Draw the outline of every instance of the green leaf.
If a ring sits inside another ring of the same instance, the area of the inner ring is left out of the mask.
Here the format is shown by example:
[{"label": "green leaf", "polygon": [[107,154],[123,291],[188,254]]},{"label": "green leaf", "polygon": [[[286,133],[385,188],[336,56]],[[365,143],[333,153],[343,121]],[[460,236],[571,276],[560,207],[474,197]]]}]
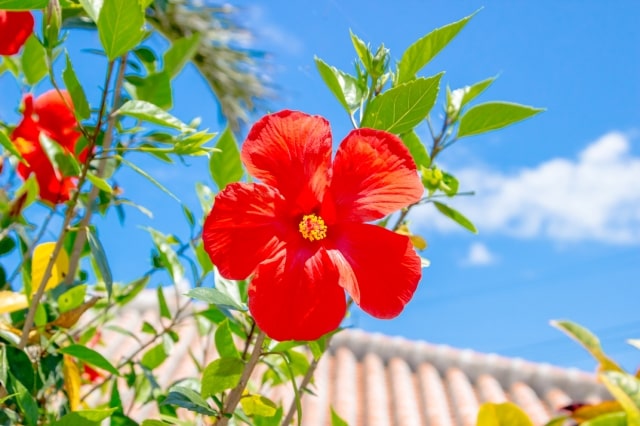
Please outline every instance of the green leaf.
[{"label": "green leaf", "polygon": [[88,426],[99,426],[103,420],[107,419],[115,412],[117,408],[111,408],[107,409],[102,409],[82,410],[71,412],[65,415],[57,421],[53,422],[50,426],[75,426],[79,425]]},{"label": "green leaf", "polygon": [[437,55],[464,27],[467,23],[477,12],[455,22],[434,30],[411,45],[403,54],[398,64],[398,70],[395,85],[401,84],[414,79],[415,75],[419,71]]},{"label": "green leaf", "polygon": [[127,81],[124,86],[134,99],[148,102],[166,110],[171,109],[173,100],[170,77],[167,72],[163,71],[150,74],[144,77],[134,76],[127,77]]},{"label": "green leaf", "polygon": [[79,0],[80,3],[93,22],[97,23],[101,9],[103,4],[103,0]]},{"label": "green leaf", "polygon": [[191,411],[209,416],[213,416],[217,414],[216,411],[212,410],[204,399],[196,392],[191,389],[181,386],[172,386],[166,399],[160,405],[173,405],[184,408]]},{"label": "green leaf", "polygon": [[415,162],[418,167],[423,166],[427,168],[431,165],[431,160],[426,148],[420,139],[414,131],[409,132],[405,133],[400,136],[402,140],[409,150]]},{"label": "green leaf", "polygon": [[113,60],[127,52],[136,46],[142,39],[144,35],[143,27],[145,20],[144,14],[142,8],[137,0],[104,0],[103,4],[100,11],[97,23],[99,37],[109,60]]},{"label": "green leaf", "polygon": [[216,152],[211,155],[209,163],[210,172],[213,179],[220,190],[224,189],[227,184],[240,180],[244,173],[236,140],[228,126],[220,136],[216,144],[216,148],[221,152]]},{"label": "green leaf", "polygon": [[471,107],[461,118],[457,136],[458,138],[475,135],[503,128],[533,116],[543,111],[543,109],[512,103],[504,102],[488,102]]},{"label": "green leaf", "polygon": [[604,353],[599,340],[593,333],[586,328],[576,323],[565,320],[555,320],[550,322],[552,326],[560,330],[579,343],[600,363],[601,369],[606,370],[623,371],[616,363]]},{"label": "green leaf", "polygon": [[275,416],[277,411],[277,407],[275,403],[269,399],[263,396],[259,395],[250,395],[246,396],[243,396],[240,403],[244,412],[247,416],[252,416],[256,415],[266,417],[270,417]]},{"label": "green leaf", "polygon": [[491,77],[475,84],[454,90],[448,94],[447,105],[447,111],[449,115],[455,116],[466,105],[490,86],[497,77]]},{"label": "green leaf", "polygon": [[640,426],[640,380],[629,374],[618,371],[604,371],[599,374],[599,377],[609,391],[621,405],[627,415],[627,422],[628,426]]},{"label": "green leaf", "polygon": [[91,252],[96,263],[102,279],[104,282],[107,292],[108,298],[111,298],[113,287],[113,280],[110,266],[104,248],[95,232],[94,228],[90,227],[87,230],[87,239]]},{"label": "green leaf", "polygon": [[64,176],[71,177],[80,175],[81,169],[79,163],[73,155],[60,146],[58,142],[51,139],[43,133],[40,133],[40,142],[43,149],[56,170],[60,172]]},{"label": "green leaf", "polygon": [[194,56],[197,52],[200,40],[200,34],[195,33],[187,37],[184,37],[174,41],[165,53],[163,57],[163,70],[172,78],[178,75],[178,74],[182,69]]},{"label": "green leaf", "polygon": [[477,418],[477,426],[533,426],[533,422],[529,418],[519,407],[509,401],[505,403],[484,403],[480,408]]},{"label": "green leaf", "polygon": [[36,84],[46,75],[48,71],[46,59],[46,51],[36,36],[32,34],[25,43],[21,57],[22,69],[28,84],[32,86]]},{"label": "green leaf", "polygon": [[347,112],[351,113],[359,108],[363,97],[363,93],[355,77],[325,63],[322,59],[315,57],[315,61],[317,69],[325,83]]},{"label": "green leaf", "polygon": [[117,114],[131,117],[145,121],[163,126],[177,129],[184,132],[195,130],[178,119],[152,103],[140,100],[131,100],[122,105],[116,112]]},{"label": "green leaf", "polygon": [[220,393],[228,389],[234,388],[240,381],[245,365],[241,359],[237,358],[222,357],[215,360],[206,366],[203,372],[202,381],[202,387],[201,394],[204,399]]},{"label": "green leaf", "polygon": [[451,219],[466,229],[473,233],[477,233],[477,230],[473,223],[459,212],[451,207],[436,201],[432,202],[438,210],[447,217]]},{"label": "green leaf", "polygon": [[0,145],[13,155],[22,163],[29,165],[26,161],[22,156],[13,143],[7,136],[4,131],[0,131]]},{"label": "green leaf", "polygon": [[[615,413],[610,413],[602,415],[584,422],[580,423],[580,426],[628,426],[632,423],[627,423],[627,414],[623,412],[617,412]],[[563,422],[560,426],[565,424]]]},{"label": "green leaf", "polygon": [[82,120],[90,117],[91,111],[83,88],[78,79],[71,62],[68,53],[66,53],[66,66],[63,72],[63,79],[73,102],[74,109],[76,117]]},{"label": "green leaf", "polygon": [[16,401],[24,416],[25,424],[28,426],[35,426],[38,424],[39,412],[37,402],[22,382],[16,378],[13,374],[8,373],[8,385],[7,389],[9,393],[16,393]]},{"label": "green leaf", "polygon": [[1,239],[0,240],[0,257],[9,253],[16,247],[16,243],[14,239],[8,236]]},{"label": "green leaf", "polygon": [[152,228],[144,228],[150,233],[156,249],[160,257],[160,261],[162,265],[169,273],[174,283],[177,283],[181,281],[184,275],[184,268],[179,259],[177,254],[171,246],[172,240],[175,238],[172,236],[168,236]]},{"label": "green leaf", "polygon": [[49,0],[0,0],[0,10],[28,10],[43,9],[48,5]]},{"label": "green leaf", "polygon": [[167,304],[163,289],[163,287],[159,286],[158,286],[156,291],[157,293],[158,303],[159,307],[160,315],[162,318],[171,319],[171,313]]},{"label": "green leaf", "polygon": [[87,172],[87,179],[93,184],[101,190],[111,194],[113,193],[113,189],[106,180],[103,179],[97,176],[91,172]]},{"label": "green leaf", "polygon": [[145,419],[140,425],[141,426],[168,426],[172,424],[159,420],[149,419]]},{"label": "green leaf", "polygon": [[365,69],[369,74],[373,74],[372,71],[372,67],[373,57],[368,46],[356,35],[350,31],[350,35],[352,43],[357,54],[359,58],[363,64]]},{"label": "green leaf", "polygon": [[150,349],[145,352],[140,361],[142,365],[150,370],[153,370],[158,367],[167,359],[168,355],[167,345],[166,340],[154,346]]},{"label": "green leaf", "polygon": [[331,407],[331,426],[349,426],[348,423],[337,414],[333,407]]},{"label": "green leaf", "polygon": [[151,176],[146,172],[133,163],[125,159],[121,156],[116,156],[116,158],[124,164],[128,166],[148,180],[161,190],[167,194],[179,203],[181,203],[180,199],[159,182]]},{"label": "green leaf", "polygon": [[375,97],[367,106],[361,126],[384,130],[397,134],[401,134],[409,132],[423,120],[427,117],[436,100],[439,89],[439,83],[443,73],[427,78],[419,78],[392,88]]},{"label": "green leaf", "polygon": [[66,312],[76,308],[83,304],[86,295],[87,285],[83,284],[72,288],[66,291],[57,298],[58,306],[60,313]]},{"label": "green leaf", "polygon": [[458,191],[459,187],[459,181],[452,175],[443,171],[443,178],[440,183],[440,188],[447,196],[452,197],[456,195]]},{"label": "green leaf", "polygon": [[116,376],[120,376],[119,371],[102,355],[94,350],[79,344],[73,344],[59,349],[59,352],[65,354],[72,356],[86,363],[104,370]]},{"label": "green leaf", "polygon": [[214,288],[199,287],[191,289],[186,293],[186,296],[212,304],[224,308],[242,311],[246,311],[246,307],[240,304],[229,296]]},{"label": "green leaf", "polygon": [[216,348],[218,352],[221,357],[236,358],[240,358],[240,354],[236,347],[231,331],[229,324],[229,320],[225,318],[217,327],[215,333],[215,342]]}]

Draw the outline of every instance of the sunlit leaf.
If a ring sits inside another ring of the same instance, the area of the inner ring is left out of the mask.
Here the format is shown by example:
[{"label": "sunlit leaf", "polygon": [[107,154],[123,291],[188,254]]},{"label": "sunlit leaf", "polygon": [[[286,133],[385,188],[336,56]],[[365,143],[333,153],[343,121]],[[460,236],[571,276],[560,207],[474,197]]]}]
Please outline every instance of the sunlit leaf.
[{"label": "sunlit leaf", "polygon": [[188,297],[221,307],[236,310],[245,311],[246,307],[239,304],[236,300],[214,288],[197,287],[189,290],[186,294]]},{"label": "sunlit leaf", "polygon": [[29,10],[42,9],[46,7],[49,1],[50,0],[0,0],[0,10]]},{"label": "sunlit leaf", "polygon": [[151,103],[141,100],[129,100],[116,111],[117,114],[131,117],[145,121],[163,126],[177,129],[184,132],[195,130],[178,119],[157,106]]},{"label": "sunlit leaf", "polygon": [[159,286],[158,286],[156,290],[157,294],[159,310],[160,311],[160,315],[162,318],[171,319],[171,313],[167,304],[166,299],[164,293],[163,287]]},{"label": "sunlit leaf", "polygon": [[591,405],[591,404],[582,406],[574,410],[571,414],[570,417],[580,423],[589,420],[599,417],[605,414],[620,412],[623,410],[619,402],[614,400],[607,400]]},{"label": "sunlit leaf", "polygon": [[271,417],[275,415],[277,411],[277,407],[275,403],[267,398],[261,395],[247,395],[243,396],[240,402],[242,408],[245,414],[249,416],[254,416],[256,415],[266,417]]},{"label": "sunlit leaf", "polygon": [[627,424],[630,426],[640,426],[640,380],[629,374],[618,371],[602,371],[598,376],[610,392],[620,404],[627,415]]},{"label": "sunlit leaf", "polygon": [[430,157],[425,146],[415,132],[413,130],[409,132],[404,133],[400,136],[402,140],[409,150],[417,166],[423,166],[426,168],[430,167],[431,161]]},{"label": "sunlit leaf", "polygon": [[484,403],[480,408],[477,419],[477,426],[533,426],[533,422],[529,418],[518,406],[510,402],[504,403]]},{"label": "sunlit leaf", "polygon": [[503,128],[533,116],[545,110],[544,109],[506,102],[486,102],[488,103],[479,104],[471,108],[462,115],[458,131],[458,138],[475,135]]},{"label": "sunlit leaf", "polygon": [[80,425],[85,426],[99,426],[103,420],[108,419],[117,408],[111,408],[107,409],[80,410],[72,412],[65,415],[58,420],[50,424],[50,426],[76,426]]},{"label": "sunlit leaf", "polygon": [[152,347],[143,354],[141,361],[142,365],[150,370],[153,370],[158,367],[166,360],[168,356],[168,352],[166,343],[165,341]]},{"label": "sunlit leaf", "polygon": [[363,93],[355,77],[325,63],[322,59],[315,57],[316,68],[327,86],[347,112],[351,113],[359,107],[363,97]]},{"label": "sunlit leaf", "polygon": [[46,75],[48,71],[46,59],[46,50],[34,34],[32,34],[27,40],[24,46],[21,58],[22,69],[26,80],[29,85],[35,85]]},{"label": "sunlit leaf", "polygon": [[86,176],[91,183],[92,183],[101,190],[111,194],[113,193],[113,189],[106,180],[103,179],[88,171]]},{"label": "sunlit leaf", "polygon": [[384,130],[397,134],[401,134],[409,132],[427,117],[436,100],[439,89],[439,83],[443,73],[427,78],[419,78],[409,82],[401,84],[378,95],[367,105],[361,126]]},{"label": "sunlit leaf", "polygon": [[240,381],[245,365],[241,359],[237,358],[222,357],[215,360],[206,366],[203,372],[202,379],[202,386],[201,393],[202,397],[207,398],[222,392],[228,389],[234,388]]},{"label": "sunlit leaf", "polygon": [[174,41],[164,55],[163,60],[163,70],[172,78],[176,76],[182,69],[193,57],[196,54],[200,40],[200,34],[196,33],[191,35]]},{"label": "sunlit leaf", "polygon": [[107,371],[112,374],[119,376],[120,374],[118,370],[102,355],[94,350],[85,346],[77,344],[73,344],[59,349],[61,353],[72,356],[86,363]]},{"label": "sunlit leaf", "polygon": [[85,298],[87,287],[86,283],[72,288],[68,290],[58,297],[58,308],[61,313],[64,313],[76,308],[77,308],[83,304]]},{"label": "sunlit leaf", "polygon": [[68,311],[64,312],[49,325],[59,327],[64,329],[68,329],[75,325],[86,311],[95,305],[100,298],[99,296],[93,296],[90,300],[84,303],[77,307],[73,308]]},{"label": "sunlit leaf", "polygon": [[[37,245],[33,251],[31,267],[31,279],[33,284],[31,294],[35,294],[43,279],[48,264],[52,258],[56,244],[55,242],[48,242]],[[69,271],[69,258],[67,252],[61,249],[53,262],[53,266],[51,270],[51,274],[46,282],[45,290],[51,290],[63,282]]]},{"label": "sunlit leaf", "polygon": [[81,171],[81,168],[77,160],[72,153],[69,152],[61,146],[58,142],[53,140],[43,133],[40,133],[40,143],[47,156],[53,165],[56,172],[68,177],[79,176]]},{"label": "sunlit leaf", "polygon": [[97,23],[99,17],[101,7],[102,9],[103,0],[79,0],[79,2],[92,20]]},{"label": "sunlit leaf", "polygon": [[447,105],[447,112],[451,115],[457,115],[461,109],[490,86],[492,84],[496,77],[491,77],[475,84],[454,90],[448,94]]},{"label": "sunlit leaf", "polygon": [[63,366],[62,368],[63,372],[64,388],[67,394],[71,411],[77,411],[80,407],[80,388],[81,382],[80,375],[80,371],[75,360],[70,355],[63,355]]},{"label": "sunlit leaf", "polygon": [[74,110],[77,117],[81,119],[89,118],[91,111],[84,90],[77,77],[68,54],[66,54],[66,66],[63,72],[63,79],[73,102]]},{"label": "sunlit leaf", "polygon": [[455,22],[444,26],[434,30],[412,44],[403,54],[398,64],[398,70],[396,80],[396,84],[400,84],[413,79],[418,71],[419,71],[428,63],[455,37],[475,14],[475,13]]},{"label": "sunlit leaf", "polygon": [[590,331],[586,328],[573,322],[564,320],[551,321],[551,325],[557,328],[579,343],[600,363],[601,369],[605,370],[624,371],[613,360],[606,355],[602,349],[599,339]]},{"label": "sunlit leaf", "polygon": [[350,31],[350,35],[352,43],[357,54],[364,66],[367,71],[372,75],[372,60],[373,58],[369,48],[357,35]]},{"label": "sunlit leaf", "polygon": [[0,131],[0,145],[17,158],[21,162],[28,165],[26,161],[22,156],[13,143],[7,136],[4,131]]},{"label": "sunlit leaf", "polygon": [[220,151],[212,154],[210,158],[209,165],[211,175],[214,181],[220,190],[224,189],[228,183],[239,181],[244,173],[240,157],[240,153],[234,136],[228,126],[219,137],[216,146]]},{"label": "sunlit leaf", "polygon": [[28,301],[26,295],[7,290],[2,290],[0,293],[0,314],[4,313],[8,313],[24,309],[28,307]]},{"label": "sunlit leaf", "polygon": [[158,231],[151,228],[145,228],[150,234],[159,255],[161,264],[169,273],[174,283],[177,283],[181,281],[184,275],[184,268],[180,261],[176,252],[171,246],[171,242],[172,236],[168,236]]},{"label": "sunlit leaf", "polygon": [[126,0],[104,0],[103,4],[100,10],[97,22],[99,37],[109,60],[113,60],[135,47],[142,39],[144,32],[143,28],[145,20],[143,11],[138,1]]},{"label": "sunlit leaf", "polygon": [[622,412],[617,413],[612,413],[603,415],[587,421],[580,424],[580,426],[629,426],[633,424],[627,421],[627,417],[626,413]]},{"label": "sunlit leaf", "polygon": [[170,76],[166,71],[151,73],[145,77],[135,76],[128,76],[125,87],[134,99],[148,102],[159,107],[164,110],[170,110],[173,104],[173,100]]},{"label": "sunlit leaf", "polygon": [[240,354],[236,347],[231,331],[229,324],[229,320],[227,318],[217,326],[215,333],[215,342],[216,348],[218,352],[221,357],[240,358]]},{"label": "sunlit leaf", "polygon": [[334,409],[335,408],[331,407],[331,426],[349,426],[347,422],[341,417],[338,414]]},{"label": "sunlit leaf", "polygon": [[436,201],[433,201],[434,204],[438,211],[440,211],[442,214],[451,219],[466,229],[473,233],[477,233],[477,230],[473,223],[458,211],[449,206]]}]

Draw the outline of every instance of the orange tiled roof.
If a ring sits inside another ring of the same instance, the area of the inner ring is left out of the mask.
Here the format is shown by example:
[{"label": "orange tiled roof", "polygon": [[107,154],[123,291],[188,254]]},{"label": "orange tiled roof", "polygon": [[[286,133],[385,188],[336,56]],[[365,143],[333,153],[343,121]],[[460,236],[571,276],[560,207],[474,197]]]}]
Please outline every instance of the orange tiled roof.
[{"label": "orange tiled roof", "polygon": [[[303,396],[303,426],[331,425],[330,406],[351,425],[378,426],[394,425],[401,426],[474,426],[480,403],[511,401],[523,408],[537,425],[543,425],[562,407],[573,401],[598,401],[608,397],[605,389],[597,383],[593,375],[574,369],[568,369],[490,354],[375,334],[353,329],[341,331],[333,337],[329,351],[321,360],[316,371],[313,393]],[[188,354],[206,354],[202,361],[209,362],[214,359],[212,335],[200,336],[193,318],[188,318],[179,327],[180,339],[163,365],[156,370],[158,383],[164,388],[177,380],[197,376],[197,372]],[[155,293],[144,294],[117,315],[117,325],[138,335],[144,321],[157,326],[160,322]],[[106,328],[102,339],[107,345],[99,351],[115,362],[140,347],[136,339]],[[287,408],[293,397],[292,388],[281,386],[269,391],[273,401],[282,401]],[[158,414],[153,404],[139,407],[134,403],[131,418],[142,420]],[[122,391],[123,406],[127,407],[134,395]]]}]

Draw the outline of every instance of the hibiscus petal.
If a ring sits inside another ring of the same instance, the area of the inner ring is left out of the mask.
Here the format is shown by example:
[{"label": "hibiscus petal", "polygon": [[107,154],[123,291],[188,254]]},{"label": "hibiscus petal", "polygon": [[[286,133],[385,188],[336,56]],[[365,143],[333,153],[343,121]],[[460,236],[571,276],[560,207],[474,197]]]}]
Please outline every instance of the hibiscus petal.
[{"label": "hibiscus petal", "polygon": [[24,44],[33,31],[34,23],[34,19],[31,13],[27,11],[10,11],[0,10],[0,34],[3,34],[0,38],[0,55],[10,56],[16,54]]},{"label": "hibiscus petal", "polygon": [[339,274],[323,249],[313,251],[303,248],[295,248],[290,246],[283,250],[275,258],[258,266],[256,273],[249,286],[249,309],[259,327],[270,337],[278,341],[293,340],[315,340],[338,327],[346,314],[346,304],[344,291],[338,284]]},{"label": "hibiscus petal", "polygon": [[56,90],[49,90],[36,98],[33,103],[35,115],[37,115],[38,125],[50,137],[71,152],[75,151],[75,144],[80,135],[77,130],[78,124],[76,120],[72,109],[73,105],[70,95],[66,90],[62,90],[59,94]]},{"label": "hibiscus petal", "polygon": [[283,241],[290,230],[283,221],[283,209],[284,201],[281,195],[273,188],[259,184],[232,183],[216,196],[214,205],[204,224],[203,233],[204,248],[223,276],[229,279],[245,279],[253,272],[258,264],[271,257],[283,245]]},{"label": "hibiscus petal", "polygon": [[334,161],[330,192],[335,206],[335,213],[338,221],[350,221],[367,222],[379,219],[395,211],[418,201],[423,194],[424,190],[416,170],[415,164],[408,150],[399,138],[387,132],[370,129],[358,129],[349,133],[338,149]]},{"label": "hibiscus petal", "polygon": [[301,212],[307,212],[317,208],[324,195],[328,180],[328,176],[331,159],[331,136],[329,124],[323,117],[306,115],[302,112],[285,110],[262,118],[252,128],[242,148],[242,159],[249,173],[266,184],[277,188],[287,201],[294,204]]},{"label": "hibiscus petal", "polygon": [[396,317],[413,296],[421,277],[421,267],[420,260],[408,237],[390,231],[381,227],[369,224],[349,223],[334,226],[334,234],[327,252],[340,271],[340,283],[362,309],[374,317],[386,319]]}]

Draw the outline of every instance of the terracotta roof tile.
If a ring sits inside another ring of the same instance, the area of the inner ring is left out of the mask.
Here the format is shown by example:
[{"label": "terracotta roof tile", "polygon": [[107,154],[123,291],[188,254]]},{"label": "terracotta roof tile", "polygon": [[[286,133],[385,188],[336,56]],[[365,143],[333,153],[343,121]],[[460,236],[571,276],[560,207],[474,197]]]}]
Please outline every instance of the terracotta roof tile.
[{"label": "terracotta roof tile", "polygon": [[[591,374],[573,369],[567,369],[522,360],[404,339],[356,330],[344,330],[334,336],[328,352],[318,364],[312,393],[303,397],[303,426],[323,426],[331,424],[330,407],[351,425],[380,426],[475,426],[478,407],[484,402],[514,401],[532,417],[536,425],[542,425],[557,413],[557,409],[573,401],[585,400],[595,402],[607,397],[607,393]],[[196,369],[190,359],[190,352],[204,365],[215,357],[211,332],[200,335],[193,319],[186,319],[179,329],[180,339],[163,365],[156,370],[158,383],[165,387],[179,379],[196,376]],[[140,298],[146,302],[136,304],[117,314],[116,324],[139,336],[144,320],[158,328],[160,323],[155,294]],[[140,347],[136,339],[106,328],[102,333],[106,347],[99,350],[115,362]],[[281,385],[267,391],[270,397],[288,407],[293,397],[291,387]],[[142,409],[135,403],[132,418],[139,420],[157,415],[157,408],[151,404]],[[126,407],[134,395],[121,386],[121,396]],[[261,383],[253,383],[253,388],[258,389]]]}]

